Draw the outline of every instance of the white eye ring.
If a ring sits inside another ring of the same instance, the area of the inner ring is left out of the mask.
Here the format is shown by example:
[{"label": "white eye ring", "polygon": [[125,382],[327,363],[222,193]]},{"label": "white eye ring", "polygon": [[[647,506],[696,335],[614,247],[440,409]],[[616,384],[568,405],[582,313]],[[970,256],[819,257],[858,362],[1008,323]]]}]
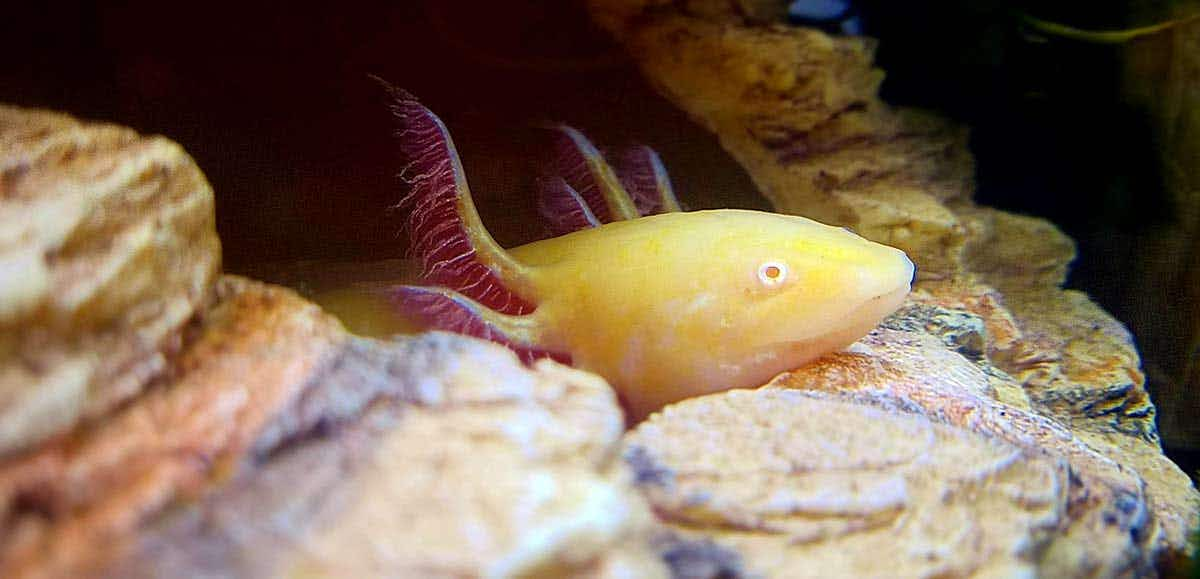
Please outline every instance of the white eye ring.
[{"label": "white eye ring", "polygon": [[785,263],[777,261],[768,261],[759,266],[757,274],[760,281],[765,287],[775,287],[781,285],[787,278],[789,272]]}]

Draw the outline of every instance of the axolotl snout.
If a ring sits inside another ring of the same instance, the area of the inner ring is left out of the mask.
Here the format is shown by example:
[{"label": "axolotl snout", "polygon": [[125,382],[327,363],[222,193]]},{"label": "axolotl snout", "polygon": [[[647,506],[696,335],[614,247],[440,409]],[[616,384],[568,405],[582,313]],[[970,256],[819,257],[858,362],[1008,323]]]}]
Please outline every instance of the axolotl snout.
[{"label": "axolotl snout", "polygon": [[427,286],[401,286],[393,292],[400,308],[429,327],[469,334],[507,344],[528,360],[546,355],[602,375],[615,387],[635,420],[679,399],[720,390],[761,385],[775,375],[852,344],[897,308],[909,293],[916,268],[902,251],[867,240],[847,230],[800,217],[745,210],[680,211],[657,155],[641,146],[622,156],[615,170],[580,133],[562,126],[553,174],[542,180],[542,210],[562,235],[507,250],[496,244],[479,220],[450,137],[441,121],[406,92],[392,88],[411,192],[406,200],[414,252],[422,259]]}]

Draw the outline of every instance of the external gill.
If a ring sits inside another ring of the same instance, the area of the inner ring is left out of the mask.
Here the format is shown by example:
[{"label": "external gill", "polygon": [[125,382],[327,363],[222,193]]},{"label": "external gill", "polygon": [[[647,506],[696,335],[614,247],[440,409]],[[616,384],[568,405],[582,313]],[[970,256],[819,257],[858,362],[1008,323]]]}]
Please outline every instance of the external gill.
[{"label": "external gill", "polygon": [[[571,358],[563,352],[545,350],[549,314],[538,310],[534,301],[540,298],[542,271],[519,261],[496,243],[484,226],[474,204],[454,145],[443,122],[407,92],[381,81],[395,101],[390,105],[399,125],[400,148],[407,165],[402,175],[411,189],[400,204],[408,210],[408,228],[412,237],[411,250],[421,260],[424,286],[401,286],[390,289],[393,306],[424,327],[457,332],[505,344],[526,361],[547,357],[566,362]],[[646,214],[675,210],[679,207],[657,155],[647,147],[635,147],[621,157],[615,170],[595,146],[575,128],[556,126],[555,158],[549,175],[541,181],[540,209],[555,233],[564,234]]]},{"label": "external gill", "polygon": [[597,219],[585,200],[562,177],[554,176],[539,179],[539,196],[538,209],[546,224],[546,229],[553,237],[584,229],[601,226],[601,222]]},{"label": "external gill", "polygon": [[536,297],[526,268],[495,242],[484,226],[473,202],[458,155],[447,130],[442,121],[407,92],[378,79],[393,98],[390,107],[396,119],[400,148],[406,164],[401,176],[410,186],[410,192],[399,204],[408,210],[408,227],[411,237],[411,252],[422,262],[423,278],[429,283],[452,288],[492,309],[509,314],[522,314],[535,310],[535,305],[526,298]]},{"label": "external gill", "polygon": [[503,344],[516,352],[519,358],[528,363],[540,358],[548,357],[564,363],[570,363],[570,357],[564,354],[543,349],[537,346],[542,340],[542,324],[536,313],[524,315],[508,315],[497,312],[458,292],[440,287],[400,286],[392,289],[392,297],[398,307],[402,308],[412,318],[427,328],[453,332],[472,336]]},{"label": "external gill", "polygon": [[554,161],[551,165],[551,174],[539,180],[539,211],[552,235],[559,235],[593,227],[606,223],[660,213],[681,211],[666,171],[657,153],[648,146],[634,145],[616,157],[614,168],[605,157],[581,132],[564,125],[552,127],[556,132]]},{"label": "external gill", "polygon": [[626,150],[618,157],[616,170],[621,183],[631,196],[640,213],[644,215],[683,211],[675,195],[666,170],[659,156],[653,149],[644,145],[636,145]]},{"label": "external gill", "polygon": [[580,131],[565,125],[553,127],[556,132],[555,153],[553,168],[557,173],[587,204],[597,219],[602,223],[636,218],[640,216],[638,209],[629,195],[624,189],[619,178],[600,152]]}]

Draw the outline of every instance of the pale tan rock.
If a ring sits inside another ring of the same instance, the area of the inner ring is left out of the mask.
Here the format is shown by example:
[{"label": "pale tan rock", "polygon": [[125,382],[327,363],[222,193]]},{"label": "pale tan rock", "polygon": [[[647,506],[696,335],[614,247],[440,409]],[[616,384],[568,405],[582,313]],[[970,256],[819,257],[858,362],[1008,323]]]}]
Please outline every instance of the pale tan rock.
[{"label": "pale tan rock", "polygon": [[1062,460],[929,420],[899,398],[871,394],[858,396],[807,391],[735,391],[676,404],[639,426],[627,439],[628,451],[637,455],[636,464],[658,470],[659,479],[642,483],[658,512],[687,535],[700,535],[740,552],[748,575],[792,577],[1023,575],[1035,571],[1038,556],[1066,518],[1068,469]]},{"label": "pale tan rock", "polygon": [[611,389],[601,379],[548,362],[527,369],[507,349],[459,336],[432,335],[389,343],[349,336],[336,319],[288,290],[227,275],[214,285],[220,252],[212,226],[212,196],[203,177],[177,145],[118,127],[82,124],[64,115],[0,107],[0,276],[0,395],[0,452],[13,450],[0,463],[0,574],[6,577],[135,576],[419,575],[424,576],[567,574],[585,577],[656,577],[668,573],[653,535],[656,525],[617,451],[624,421]]},{"label": "pale tan rock", "polygon": [[1041,412],[1055,417],[1076,429],[1123,432],[1155,446],[1159,444],[1153,420],[1154,410],[1145,391],[1139,356],[1128,329],[1080,292],[1060,289],[1066,278],[1068,265],[1074,256],[1074,243],[1045,220],[976,207],[969,213],[988,224],[981,228],[989,234],[973,242],[969,255],[969,268],[976,277],[997,288],[1022,333],[1015,349],[994,357],[996,363],[1019,379]]},{"label": "pale tan rock", "polygon": [[307,380],[336,354],[345,337],[338,322],[287,290],[228,276],[218,285],[215,308],[203,315],[203,324],[174,363],[166,379],[97,426],[79,429],[69,438],[6,460],[0,468],[0,491],[6,515],[0,552],[1,575],[61,576],[81,571],[112,553],[114,541],[130,536],[171,503],[188,497],[243,461],[277,416],[302,392]]},{"label": "pale tan rock", "polygon": [[96,426],[77,429],[67,441],[48,444],[0,465],[0,495],[4,500],[6,526],[0,529],[0,574],[6,577],[216,575],[222,576],[513,575],[538,572],[596,577],[664,577],[667,569],[651,541],[654,522],[618,455],[623,419],[611,389],[600,379],[547,361],[527,370],[508,349],[447,333],[385,342],[348,336],[335,319],[288,290],[227,276],[218,285],[215,307],[204,314],[165,379]]},{"label": "pale tan rock", "polygon": [[[1106,457],[1137,472],[1144,481],[1150,508],[1157,520],[1160,535],[1155,548],[1163,559],[1174,559],[1187,550],[1192,532],[1200,522],[1197,491],[1184,473],[1162,453],[1153,424],[1154,410],[1142,386],[1136,351],[1126,329],[1078,291],[1040,290],[1041,294],[1030,299],[1025,292],[1013,291],[1008,294],[1020,317],[1013,316],[991,299],[978,300],[976,296],[998,295],[983,286],[973,286],[973,291],[945,286],[929,292],[930,283],[915,295],[916,300],[967,310],[984,317],[988,344],[1009,344],[1005,349],[988,348],[990,364],[982,364],[995,387],[997,400],[1033,411],[1069,428],[1073,436]],[[945,337],[954,336],[957,332],[928,324],[923,327]],[[1025,396],[1018,398],[1010,393],[1019,387]],[[930,316],[936,321],[945,314]]]},{"label": "pale tan rock", "polygon": [[[888,107],[877,98],[879,71],[872,68],[870,39],[830,37],[814,30],[765,24],[743,10],[716,10],[719,0],[668,3],[633,0],[590,0],[593,18],[623,44],[652,84],[699,123],[713,131],[777,209],[851,227],[864,236],[905,249],[922,271],[913,302],[976,313],[983,333],[969,345],[946,344],[966,355],[982,357],[989,391],[974,393],[1064,424],[1075,440],[1142,474],[1156,525],[1151,557],[1171,558],[1188,549],[1188,533],[1197,523],[1197,493],[1185,475],[1162,454],[1136,348],[1124,327],[1081,293],[1060,289],[1076,250],[1072,241],[1048,221],[977,206],[972,201],[972,162],[963,128],[930,115]],[[950,330],[961,314],[929,310],[926,317],[910,320],[906,330]],[[957,338],[941,332],[938,339],[951,343]]]},{"label": "pale tan rock", "polygon": [[[421,377],[446,389],[432,406],[407,409],[396,427],[387,433],[348,490],[349,500],[324,514],[328,519],[315,528],[287,572],[310,576],[422,575],[427,576],[519,576],[539,573],[556,576],[594,571],[595,576],[665,576],[665,569],[648,546],[649,512],[630,487],[614,451],[624,424],[610,389],[600,379],[545,362],[531,373],[521,368],[508,352],[479,344],[458,354],[460,368],[449,367],[444,377],[434,374]],[[613,550],[624,543],[630,548]]]},{"label": "pale tan rock", "polygon": [[[936,420],[999,439],[1030,452],[1040,452],[1065,459],[1071,468],[1071,483],[1068,488],[1070,516],[1063,529],[1046,547],[1047,552],[1039,564],[1048,576],[1085,576],[1095,572],[1103,576],[1147,570],[1171,546],[1161,524],[1170,517],[1158,517],[1150,509],[1145,482],[1139,474],[1085,443],[1062,425],[1035,412],[1002,403],[993,396],[992,379],[1003,374],[984,361],[955,360],[937,351],[946,346],[933,335],[884,329],[861,341],[854,351],[829,357],[821,364],[784,374],[772,383],[774,387],[812,389],[836,392],[878,393],[909,401]],[[921,315],[921,311],[906,310],[891,321],[911,315]],[[859,370],[848,376],[847,367]]]},{"label": "pale tan rock", "polygon": [[[738,551],[747,567],[778,577],[809,573],[921,576],[934,573],[956,576],[1034,572],[1046,576],[1108,576],[1145,572],[1174,550],[1175,533],[1196,521],[1195,507],[1180,498],[1197,498],[1183,474],[1167,460],[1145,462],[1156,468],[1143,471],[1109,457],[1111,449],[1094,445],[1057,422],[1030,409],[1002,402],[1000,382],[1014,389],[1016,381],[989,363],[972,328],[982,331],[982,320],[965,312],[914,303],[850,349],[779,377],[763,389],[708,396],[668,408],[628,436],[626,449],[657,512],[681,532],[710,539]],[[769,509],[779,497],[809,497],[787,503],[794,511]],[[819,510],[823,500],[843,507],[832,515]],[[1012,470],[984,468],[1001,463]],[[935,551],[932,559],[913,556]]]},{"label": "pale tan rock", "polygon": [[851,227],[867,237],[896,246],[919,257],[922,278],[944,278],[962,272],[962,254],[973,224],[964,221],[948,204],[969,200],[973,187],[973,160],[966,148],[966,130],[937,117],[914,111],[894,111],[877,98],[883,72],[872,67],[874,40],[857,37],[831,37],[817,30],[764,24],[743,10],[716,10],[717,1],[664,3],[633,0],[592,0],[588,3],[595,20],[619,38],[651,83],[699,123],[715,133],[723,146],[746,170],[759,189],[778,211]]},{"label": "pale tan rock", "polygon": [[178,145],[160,137],[143,137],[129,129],[111,125],[82,123],[66,115],[0,105],[0,454],[9,453],[71,428],[80,418],[96,418],[139,391],[163,369],[185,323],[208,296],[219,266],[220,250],[214,227],[212,192],[202,173]]},{"label": "pale tan rock", "polygon": [[1146,390],[1137,350],[1127,329],[1081,292],[1060,289],[1075,251],[1071,240],[1044,220],[1009,214],[977,206],[970,211],[976,218],[988,221],[988,237],[977,240],[969,251],[969,267],[980,278],[1002,290],[987,304],[966,302],[953,296],[973,293],[963,289],[964,283],[924,284],[917,295],[928,295],[932,302],[970,310],[993,322],[989,324],[989,357],[994,364],[1016,378],[1035,410],[1068,426],[1076,436],[1109,457],[1138,471],[1146,482],[1152,509],[1160,521],[1166,559],[1176,558],[1188,549],[1189,537],[1197,525],[1197,491],[1183,472],[1163,455],[1155,422],[1156,411]]},{"label": "pale tan rock", "polygon": [[[998,295],[993,289],[983,285],[951,286],[944,284],[929,283],[910,296],[910,304],[905,314],[891,317],[888,321],[888,328],[936,335],[946,347],[971,361],[980,362],[1008,354],[1022,335],[1007,311],[994,302]],[[1027,410],[1032,409],[1032,403],[1021,384],[1013,380],[1011,376],[990,364],[979,364],[979,368],[985,375],[989,388],[983,393],[1003,403]],[[923,369],[935,372],[937,363],[952,367],[959,363],[954,357],[947,358],[945,353],[932,352],[931,356],[935,366],[922,365]]]},{"label": "pale tan rock", "polygon": [[972,237],[965,256],[965,269],[1006,294],[1014,292],[1041,289],[1056,289],[1062,286],[1066,279],[1070,263],[1074,260],[1076,253],[1074,242],[1051,223],[1043,219],[1009,213],[986,207],[961,205],[957,209],[959,215],[972,223],[972,229],[978,233]]},{"label": "pale tan rock", "polygon": [[624,422],[611,389],[599,378],[546,361],[528,370],[507,349],[451,334],[428,334],[389,342],[353,337],[334,364],[308,381],[308,390],[291,405],[279,434],[265,461],[187,510],[167,518],[133,538],[131,550],[106,573],[119,577],[212,574],[224,576],[519,576],[646,577],[666,576],[666,568],[650,541],[655,524],[617,452]]}]

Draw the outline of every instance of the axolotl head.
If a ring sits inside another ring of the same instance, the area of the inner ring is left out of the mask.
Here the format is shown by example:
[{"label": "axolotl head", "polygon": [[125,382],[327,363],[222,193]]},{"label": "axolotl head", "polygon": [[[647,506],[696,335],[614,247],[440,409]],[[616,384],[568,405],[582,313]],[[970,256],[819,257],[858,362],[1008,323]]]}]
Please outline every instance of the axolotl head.
[{"label": "axolotl head", "polygon": [[655,216],[659,228],[654,242],[655,270],[648,277],[656,303],[641,336],[622,357],[624,367],[616,372],[631,386],[625,394],[635,414],[645,414],[669,402],[705,392],[760,385],[782,371],[792,369],[855,342],[901,305],[914,281],[915,267],[903,251],[865,239],[844,228],[828,226],[802,217],[750,211],[720,210]]},{"label": "axolotl head", "polygon": [[[743,338],[761,351],[778,353],[783,366],[791,368],[829,352],[843,348],[875,328],[880,321],[899,307],[910,291],[915,275],[915,266],[903,251],[864,239],[846,228],[828,226],[802,217],[755,213],[746,217],[757,222],[749,239],[727,244],[729,264],[734,268],[722,281],[733,286],[727,290],[741,302]],[[740,228],[732,228],[730,233],[739,237],[743,234]]]}]

